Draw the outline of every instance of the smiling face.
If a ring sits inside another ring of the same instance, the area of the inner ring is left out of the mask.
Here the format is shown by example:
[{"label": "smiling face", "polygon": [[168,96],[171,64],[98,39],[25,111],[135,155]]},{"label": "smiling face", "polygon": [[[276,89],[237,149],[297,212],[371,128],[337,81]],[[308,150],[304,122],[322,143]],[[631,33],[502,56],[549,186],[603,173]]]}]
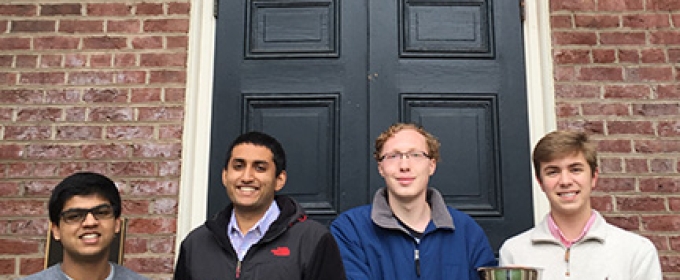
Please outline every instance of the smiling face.
[{"label": "smiling face", "polygon": [[[88,213],[82,222],[67,222],[62,219],[58,225],[53,223],[51,229],[54,238],[61,241],[64,251],[64,255],[63,259],[64,263],[73,262],[96,262],[108,259],[109,251],[109,247],[116,233],[120,232],[121,224],[121,220],[112,216],[109,218],[96,219],[92,213]],[[108,200],[98,195],[76,195],[67,200],[64,205],[62,212],[75,209],[88,209],[103,205],[111,205]]]},{"label": "smiling face", "polygon": [[245,213],[255,213],[263,215],[270,206],[274,198],[275,192],[281,190],[285,184],[286,180],[286,172],[282,171],[277,177],[276,172],[276,168],[273,158],[273,154],[267,147],[244,143],[235,146],[232,151],[226,169],[223,170],[222,179],[228,195],[234,206],[234,211]]},{"label": "smiling face", "polygon": [[[384,159],[378,162],[378,171],[385,180],[388,190],[390,196],[399,200],[411,200],[420,199],[425,200],[427,186],[429,181],[429,177],[435,172],[436,166],[436,160],[426,157],[410,157],[400,156],[391,160]],[[414,129],[404,129],[395,134],[385,142],[380,154],[382,156],[394,153],[399,153],[422,152],[429,154],[428,146],[425,137]]]},{"label": "smiling face", "polygon": [[595,186],[598,178],[598,171],[591,169],[582,152],[577,152],[561,157],[556,158],[552,161],[540,163],[539,183],[543,191],[546,195],[551,205],[551,213],[555,218],[564,217],[581,217],[587,219],[591,213],[590,195],[592,190]]}]

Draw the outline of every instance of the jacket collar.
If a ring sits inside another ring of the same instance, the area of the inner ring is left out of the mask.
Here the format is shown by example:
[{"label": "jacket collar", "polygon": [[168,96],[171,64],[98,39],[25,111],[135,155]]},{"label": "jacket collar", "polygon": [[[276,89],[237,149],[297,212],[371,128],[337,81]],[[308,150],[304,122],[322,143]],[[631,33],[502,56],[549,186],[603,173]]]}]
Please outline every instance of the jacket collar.
[{"label": "jacket collar", "polygon": [[[390,208],[388,198],[388,193],[385,186],[377,191],[374,197],[371,213],[371,218],[374,223],[382,228],[406,231],[406,230],[398,221]],[[449,212],[441,194],[437,190],[432,188],[428,188],[426,198],[432,210],[432,220],[436,228],[442,228],[455,229],[454,222]]]}]

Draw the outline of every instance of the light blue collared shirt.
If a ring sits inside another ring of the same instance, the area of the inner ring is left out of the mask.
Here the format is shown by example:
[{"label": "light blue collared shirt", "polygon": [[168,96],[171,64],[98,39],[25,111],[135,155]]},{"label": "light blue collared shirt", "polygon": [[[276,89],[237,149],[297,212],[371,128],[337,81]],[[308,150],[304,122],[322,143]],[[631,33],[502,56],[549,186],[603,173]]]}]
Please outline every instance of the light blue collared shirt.
[{"label": "light blue collared shirt", "polygon": [[227,229],[227,235],[228,235],[232,245],[238,256],[239,260],[243,260],[245,255],[251,246],[259,241],[264,235],[272,224],[278,217],[280,213],[280,209],[274,200],[261,219],[243,236],[238,226],[234,213],[232,212],[230,220]]}]

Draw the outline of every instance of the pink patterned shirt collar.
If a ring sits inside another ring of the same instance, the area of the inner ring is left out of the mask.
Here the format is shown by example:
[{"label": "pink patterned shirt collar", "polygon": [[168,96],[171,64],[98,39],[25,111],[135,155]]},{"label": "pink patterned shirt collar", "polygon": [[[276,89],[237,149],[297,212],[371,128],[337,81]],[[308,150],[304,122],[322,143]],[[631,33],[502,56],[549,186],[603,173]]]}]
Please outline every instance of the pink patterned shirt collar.
[{"label": "pink patterned shirt collar", "polygon": [[582,232],[576,239],[570,240],[567,239],[559,228],[554,221],[551,215],[548,215],[548,223],[549,229],[552,235],[562,243],[567,248],[571,247],[571,245],[580,240],[584,237],[592,226],[596,219],[596,215],[594,211],[592,211],[591,215]]}]

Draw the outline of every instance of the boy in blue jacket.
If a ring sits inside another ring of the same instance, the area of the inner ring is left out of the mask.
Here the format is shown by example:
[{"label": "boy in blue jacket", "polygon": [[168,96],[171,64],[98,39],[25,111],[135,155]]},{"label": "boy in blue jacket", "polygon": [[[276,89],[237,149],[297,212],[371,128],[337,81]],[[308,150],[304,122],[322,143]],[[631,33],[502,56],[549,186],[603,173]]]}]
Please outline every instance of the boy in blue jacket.
[{"label": "boy in blue jacket", "polygon": [[339,245],[348,279],[426,279],[430,280],[445,279],[479,279],[477,271],[479,267],[496,265],[496,260],[487,238],[480,226],[468,215],[446,205],[440,193],[436,190],[428,187],[429,177],[434,174],[439,156],[440,144],[436,138],[416,124],[397,123],[391,126],[376,139],[374,156],[378,164],[378,171],[384,179],[387,186],[378,190],[372,204],[354,208],[343,213],[331,224],[331,231]]}]

